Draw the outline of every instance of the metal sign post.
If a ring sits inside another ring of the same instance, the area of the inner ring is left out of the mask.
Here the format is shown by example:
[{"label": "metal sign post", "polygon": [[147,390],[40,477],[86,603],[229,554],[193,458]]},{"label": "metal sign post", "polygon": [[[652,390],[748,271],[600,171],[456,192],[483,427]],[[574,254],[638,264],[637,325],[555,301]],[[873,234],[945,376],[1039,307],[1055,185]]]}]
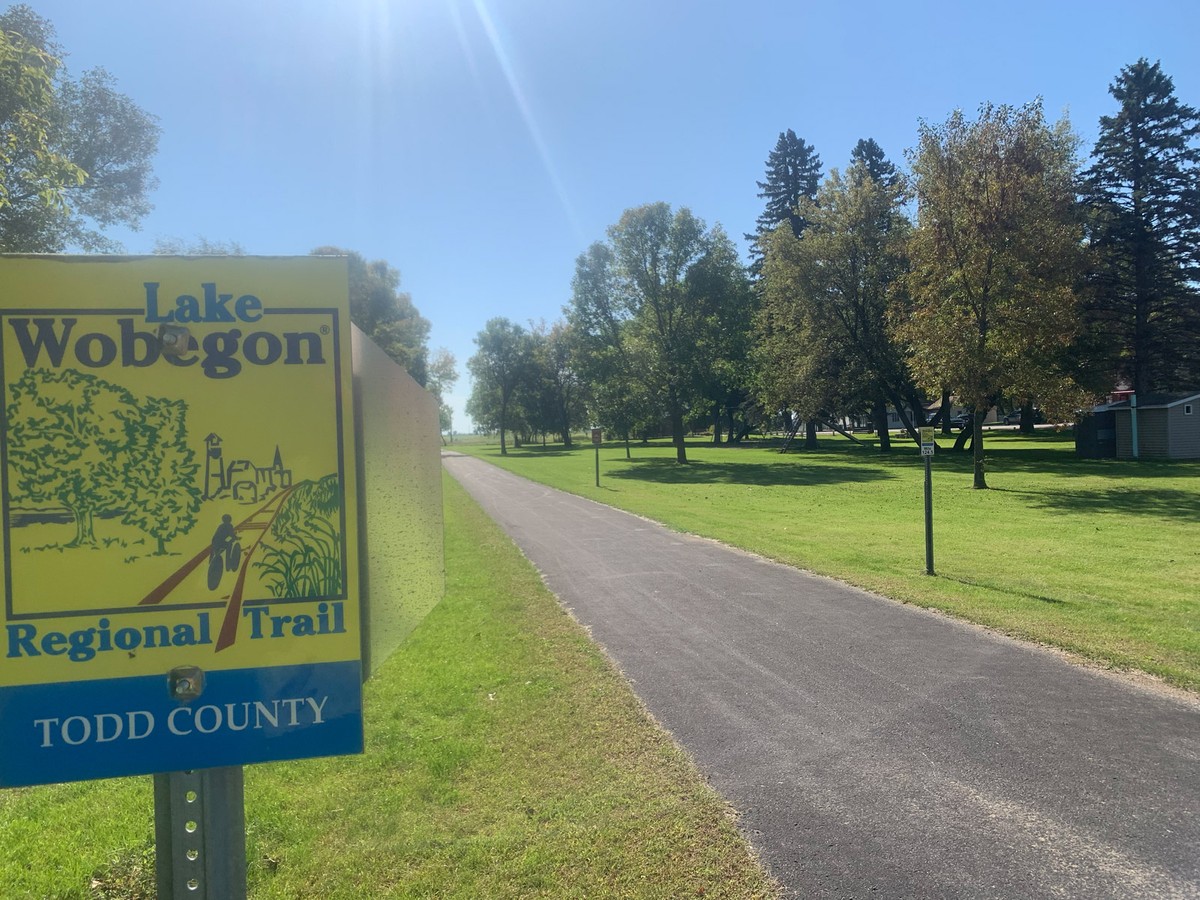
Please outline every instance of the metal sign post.
[{"label": "metal sign post", "polygon": [[243,780],[242,766],[154,775],[157,896],[161,900],[245,900],[247,893]]},{"label": "metal sign post", "polygon": [[599,455],[600,445],[602,441],[602,430],[598,428],[593,428],[591,432],[592,441],[595,451],[595,486],[600,488],[600,462]]},{"label": "metal sign post", "polygon": [[925,526],[926,575],[934,576],[932,501],[931,461],[936,449],[933,427],[923,427],[919,429],[921,441],[921,452],[924,462],[924,502]]}]

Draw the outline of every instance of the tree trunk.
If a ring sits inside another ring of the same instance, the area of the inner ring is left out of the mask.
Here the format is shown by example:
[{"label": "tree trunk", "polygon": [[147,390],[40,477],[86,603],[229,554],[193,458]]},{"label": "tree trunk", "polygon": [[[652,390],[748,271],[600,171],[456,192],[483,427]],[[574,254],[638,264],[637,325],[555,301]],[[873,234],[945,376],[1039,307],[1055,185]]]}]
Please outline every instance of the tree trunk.
[{"label": "tree trunk", "polygon": [[951,409],[951,392],[947,389],[942,390],[941,405],[941,432],[943,436],[949,436],[952,432],[951,417],[950,413]]},{"label": "tree trunk", "polygon": [[76,526],[76,537],[67,545],[76,547],[81,546],[94,546],[96,542],[93,529],[93,515],[91,509],[76,510],[72,508]]},{"label": "tree trunk", "polygon": [[1028,399],[1021,405],[1021,414],[1019,426],[1019,430],[1021,434],[1030,435],[1034,434],[1035,430],[1034,411],[1032,399]]},{"label": "tree trunk", "polygon": [[876,399],[873,408],[873,422],[878,438],[878,448],[880,452],[886,453],[891,451],[888,417],[886,403],[881,399]]},{"label": "tree trunk", "polygon": [[631,459],[631,455],[630,440],[628,431],[626,431],[624,435],[624,441],[626,456],[626,460]]},{"label": "tree trunk", "polygon": [[805,449],[812,450],[818,449],[817,434],[817,424],[816,420],[809,419],[805,424]]},{"label": "tree trunk", "polygon": [[973,420],[971,420],[963,427],[955,441],[952,449],[955,451],[962,451],[968,443],[972,441],[974,433]]},{"label": "tree trunk", "polygon": [[973,489],[987,489],[984,470],[984,445],[982,425],[987,413],[987,409],[974,411],[972,447],[973,453]]},{"label": "tree trunk", "polygon": [[719,403],[714,403],[712,415],[713,417],[713,444],[718,445],[722,444],[723,425],[721,408]]},{"label": "tree trunk", "polygon": [[668,399],[673,444],[676,450],[678,464],[687,464],[682,404],[672,391]]},{"label": "tree trunk", "polygon": [[501,453],[502,456],[507,455],[507,449],[505,435],[507,420],[507,398],[502,398],[502,402],[500,414],[499,429],[500,433]]}]

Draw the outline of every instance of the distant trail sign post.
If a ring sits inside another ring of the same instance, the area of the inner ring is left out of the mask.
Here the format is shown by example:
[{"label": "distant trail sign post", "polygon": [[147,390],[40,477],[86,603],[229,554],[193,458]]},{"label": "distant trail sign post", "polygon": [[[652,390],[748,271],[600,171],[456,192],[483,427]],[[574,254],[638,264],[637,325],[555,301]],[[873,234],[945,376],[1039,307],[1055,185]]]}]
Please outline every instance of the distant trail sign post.
[{"label": "distant trail sign post", "polygon": [[362,752],[363,747],[358,505],[346,264],[343,259],[7,257],[0,259],[0,502],[3,506],[3,603],[0,663],[0,788],[158,772],[156,790],[160,897],[243,897],[246,889],[240,767],[247,763]]},{"label": "distant trail sign post", "polygon": [[919,432],[921,443],[920,448],[924,463],[924,499],[926,574],[931,576],[935,574],[934,567],[933,544],[933,523],[931,462],[936,450],[935,431],[934,427],[920,427]]},{"label": "distant trail sign post", "polygon": [[595,452],[595,486],[600,488],[600,467],[599,452],[602,441],[602,429],[594,427],[591,431],[591,437]]}]

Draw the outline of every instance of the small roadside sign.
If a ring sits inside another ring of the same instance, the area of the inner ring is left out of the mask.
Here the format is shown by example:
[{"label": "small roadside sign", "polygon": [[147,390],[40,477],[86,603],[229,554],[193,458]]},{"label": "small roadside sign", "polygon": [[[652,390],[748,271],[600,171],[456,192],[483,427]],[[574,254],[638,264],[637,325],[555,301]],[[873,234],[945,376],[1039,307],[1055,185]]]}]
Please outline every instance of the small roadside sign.
[{"label": "small roadside sign", "polygon": [[935,454],[936,446],[933,427],[919,427],[920,446],[924,465],[924,505],[925,527],[926,561],[926,575],[934,575],[932,511],[932,492],[931,459]]},{"label": "small roadside sign", "polygon": [[591,431],[591,439],[592,443],[598,445],[602,443],[602,429],[598,428],[593,428]]},{"label": "small roadside sign", "polygon": [[935,430],[933,427],[919,427],[921,456],[934,456],[936,445],[934,434]]},{"label": "small roadside sign", "polygon": [[264,761],[362,752],[362,724],[356,481],[346,261],[332,258],[0,257],[0,496],[3,549],[3,607],[0,611],[0,787],[231,766]]}]

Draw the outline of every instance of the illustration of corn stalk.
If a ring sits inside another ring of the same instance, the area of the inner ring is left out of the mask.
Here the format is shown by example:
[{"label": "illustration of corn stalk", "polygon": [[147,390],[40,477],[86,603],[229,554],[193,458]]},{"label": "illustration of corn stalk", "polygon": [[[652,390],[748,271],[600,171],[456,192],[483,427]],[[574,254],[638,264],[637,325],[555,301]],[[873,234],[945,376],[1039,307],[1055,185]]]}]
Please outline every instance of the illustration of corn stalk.
[{"label": "illustration of corn stalk", "polygon": [[342,591],[340,531],[333,523],[340,508],[340,497],[336,475],[330,475],[315,483],[310,482],[299,485],[287,499],[271,528],[274,544],[264,540],[260,546],[263,558],[254,564],[263,575],[266,588],[275,598],[316,598],[337,596]]}]

